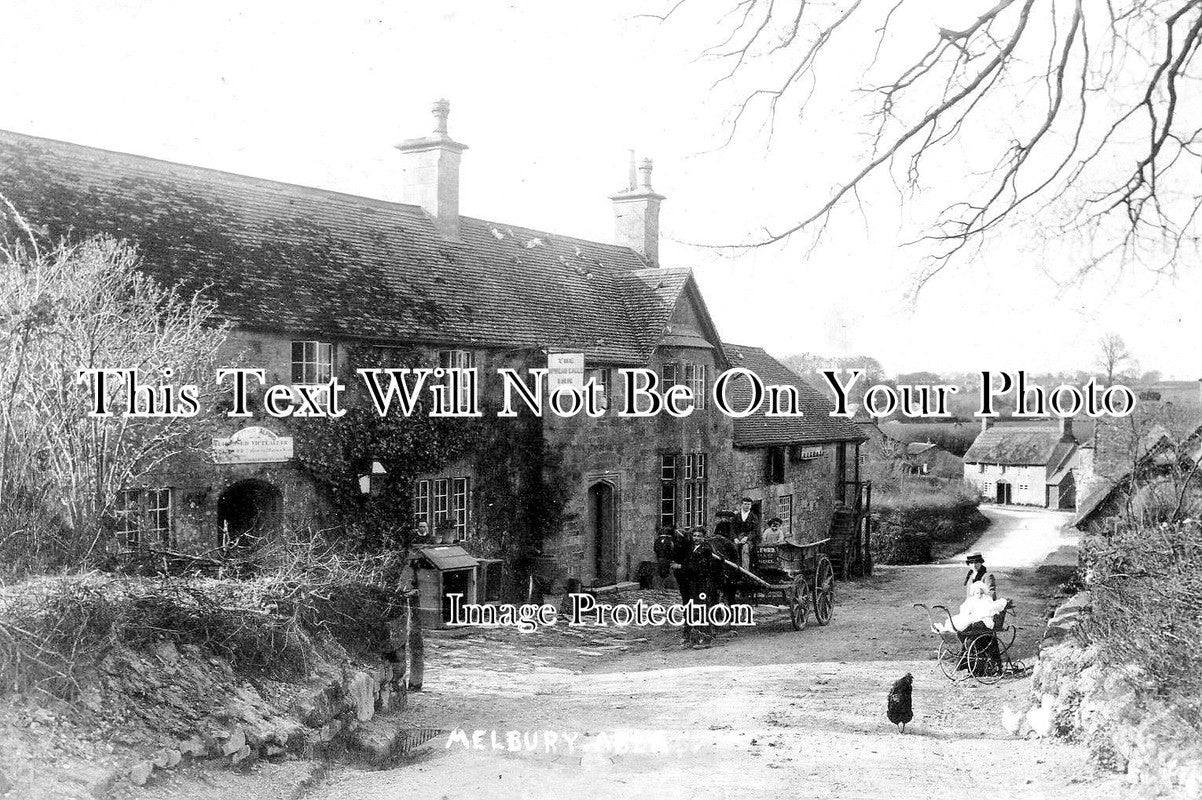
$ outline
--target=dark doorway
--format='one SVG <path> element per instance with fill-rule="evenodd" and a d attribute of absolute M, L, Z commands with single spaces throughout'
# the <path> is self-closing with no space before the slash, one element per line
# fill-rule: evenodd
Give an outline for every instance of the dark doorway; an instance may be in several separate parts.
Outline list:
<path fill-rule="evenodd" d="M 996 502 L 999 504 L 1010 504 L 1012 497 L 1011 493 L 1012 489 L 1011 483 L 1003 482 L 999 482 L 996 487 Z"/>
<path fill-rule="evenodd" d="M 446 571 L 442 573 L 442 585 L 443 589 L 442 604 L 442 617 L 444 622 L 449 622 L 451 618 L 451 606 L 450 595 L 455 594 L 461 595 L 460 606 L 475 603 L 475 598 L 469 593 L 472 573 L 470 569 Z"/>
<path fill-rule="evenodd" d="M 596 585 L 610 585 L 616 583 L 617 553 L 616 529 L 614 509 L 614 488 L 610 483 L 598 482 L 589 487 L 588 494 L 589 521 L 594 539 L 595 577 Z"/>
<path fill-rule="evenodd" d="M 1058 488 L 1058 508 L 1062 510 L 1074 510 L 1076 505 L 1075 479 L 1071 471 L 1063 480 Z"/>
<path fill-rule="evenodd" d="M 278 531 L 280 526 L 282 499 L 280 490 L 272 484 L 259 480 L 245 480 L 232 485 L 220 495 L 217 506 L 220 537 L 219 541 L 222 546 L 243 549 L 251 547 L 260 540 Z"/>

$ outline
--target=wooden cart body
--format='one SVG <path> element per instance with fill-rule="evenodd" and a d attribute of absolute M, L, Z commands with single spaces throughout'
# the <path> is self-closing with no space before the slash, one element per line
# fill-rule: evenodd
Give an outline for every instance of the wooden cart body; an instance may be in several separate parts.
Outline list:
<path fill-rule="evenodd" d="M 779 595 L 790 612 L 791 621 L 796 631 L 805 628 L 810 609 L 819 625 L 827 625 L 833 616 L 834 598 L 834 569 L 826 551 L 831 541 L 827 539 L 801 544 L 786 542 L 755 546 L 752 550 L 749 569 L 722 558 L 730 573 L 738 576 L 737 595 L 758 599 Z"/>

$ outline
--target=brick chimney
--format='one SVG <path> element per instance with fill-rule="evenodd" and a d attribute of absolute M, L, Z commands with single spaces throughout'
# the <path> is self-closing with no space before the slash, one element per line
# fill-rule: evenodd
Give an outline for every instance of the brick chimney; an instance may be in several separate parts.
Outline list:
<path fill-rule="evenodd" d="M 432 110 L 435 122 L 434 131 L 426 137 L 406 140 L 396 147 L 404 155 L 402 202 L 420 206 L 430 215 L 443 238 L 459 240 L 459 170 L 461 154 L 468 147 L 449 138 L 447 127 L 450 104 L 446 99 L 435 101 Z"/>
<path fill-rule="evenodd" d="M 980 432 L 982 433 L 992 427 L 994 423 L 994 418 L 990 417 L 982 417 L 981 420 Z"/>
<path fill-rule="evenodd" d="M 660 203 L 666 198 L 653 190 L 651 184 L 652 161 L 645 158 L 637 168 L 640 178 L 636 183 L 636 168 L 634 152 L 630 150 L 630 162 L 627 188 L 610 197 L 614 204 L 615 222 L 615 243 L 636 250 L 651 266 L 658 266 L 659 213 Z"/>
<path fill-rule="evenodd" d="M 1073 429 L 1073 419 L 1070 417 L 1061 417 L 1059 423 L 1062 442 L 1076 442 Z"/>

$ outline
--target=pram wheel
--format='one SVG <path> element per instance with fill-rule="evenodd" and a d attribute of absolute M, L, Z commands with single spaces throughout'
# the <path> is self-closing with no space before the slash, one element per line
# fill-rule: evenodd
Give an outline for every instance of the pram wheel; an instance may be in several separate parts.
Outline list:
<path fill-rule="evenodd" d="M 967 646 L 965 654 L 968 671 L 980 684 L 993 685 L 1000 681 L 1004 672 L 997 638 L 990 634 L 975 637 L 969 640 Z"/>
<path fill-rule="evenodd" d="M 967 677 L 967 673 L 962 672 L 961 662 L 964 657 L 963 652 L 957 647 L 949 646 L 948 642 L 941 642 L 937 656 L 940 668 L 944 675 L 953 682 L 961 680 Z"/>

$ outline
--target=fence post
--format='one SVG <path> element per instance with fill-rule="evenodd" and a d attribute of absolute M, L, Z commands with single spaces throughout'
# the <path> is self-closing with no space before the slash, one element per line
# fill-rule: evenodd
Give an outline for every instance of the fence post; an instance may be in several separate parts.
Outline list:
<path fill-rule="evenodd" d="M 871 502 L 872 486 L 871 481 L 867 481 L 864 487 L 865 496 L 863 521 L 864 527 L 865 575 L 871 577 L 873 568 L 873 564 L 871 550 Z"/>
<path fill-rule="evenodd" d="M 407 688 L 411 691 L 421 691 L 424 678 L 424 643 L 422 633 L 419 593 L 415 590 L 407 594 L 406 600 L 408 644 L 407 651 L 408 662 L 407 677 Z"/>

